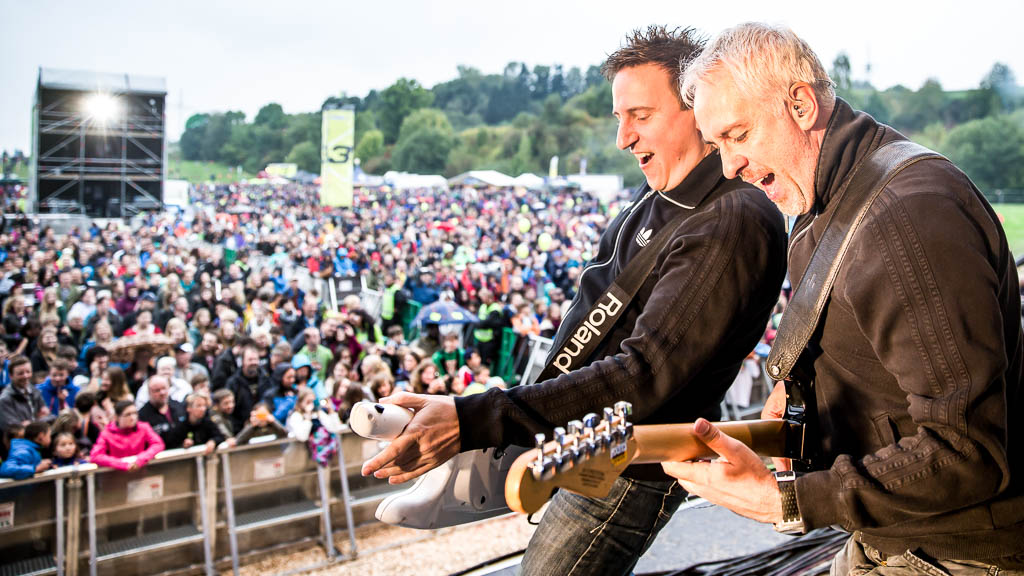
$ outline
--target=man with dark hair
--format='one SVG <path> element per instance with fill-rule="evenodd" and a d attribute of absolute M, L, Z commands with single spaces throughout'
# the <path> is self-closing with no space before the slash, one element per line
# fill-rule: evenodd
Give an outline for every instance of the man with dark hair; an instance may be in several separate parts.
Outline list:
<path fill-rule="evenodd" d="M 110 325 L 114 335 L 118 337 L 123 333 L 124 327 L 121 316 L 117 313 L 110 291 L 102 290 L 97 295 L 96 309 L 86 320 L 85 332 L 87 338 L 91 338 L 96 324 L 105 319 Z"/>
<path fill-rule="evenodd" d="M 211 390 L 217 390 L 223 388 L 231 377 L 238 371 L 242 364 L 241 351 L 247 347 L 256 347 L 255 341 L 248 337 L 237 338 L 234 345 L 224 350 L 216 359 L 211 377 Z"/>
<path fill-rule="evenodd" d="M 241 369 L 234 374 L 227 382 L 226 388 L 234 394 L 235 402 L 235 407 L 231 417 L 234 430 L 239 431 L 244 427 L 254 406 L 273 385 L 269 376 L 260 366 L 260 351 L 255 345 L 247 345 L 242 349 L 240 357 L 242 362 Z"/>
<path fill-rule="evenodd" d="M 100 385 L 103 374 L 108 369 L 110 353 L 105 347 L 98 345 L 94 345 L 86 350 L 84 356 L 84 369 L 76 366 L 74 379 L 79 386 L 83 388 L 92 382 L 97 390 Z"/>
<path fill-rule="evenodd" d="M 696 131 L 692 111 L 682 104 L 675 81 L 680 65 L 702 48 L 692 31 L 652 27 L 631 35 L 626 46 L 610 56 L 603 71 L 612 82 L 613 114 L 619 121 L 616 146 L 633 154 L 647 178 L 630 205 L 614 219 L 600 240 L 597 255 L 580 277 L 580 288 L 557 333 L 550 360 L 558 356 L 596 304 L 608 302 L 606 290 L 663 228 L 671 234 L 635 297 L 623 304 L 616 320 L 600 328 L 605 337 L 589 356 L 558 376 L 539 383 L 456 398 L 400 394 L 382 400 L 416 410 L 412 425 L 380 454 L 363 465 L 363 473 L 405 482 L 444 462 L 458 452 L 494 446 L 534 445 L 534 433 L 551 434 L 554 428 L 620 401 L 632 402 L 634 421 L 641 424 L 694 421 L 697 417 L 720 418 L 720 403 L 744 359 L 760 338 L 778 295 L 785 271 L 785 227 L 780 213 L 750 185 L 722 177 L 720 158 Z M 523 574 L 627 574 L 686 495 L 657 465 L 628 468 L 605 499 L 591 499 L 561 490 L 554 497 L 530 543 L 522 564 Z"/>
<path fill-rule="evenodd" d="M 286 333 L 286 338 L 291 342 L 301 335 L 306 329 L 311 327 L 319 329 L 320 323 L 320 317 L 318 311 L 318 303 L 314 297 L 305 298 L 301 306 L 302 313 L 295 321 L 290 324 Z M 293 341 L 293 348 L 295 346 Z"/>
<path fill-rule="evenodd" d="M 834 575 L 1019 574 L 1024 567 L 1024 441 L 1022 379 L 1024 353 L 1018 273 L 999 219 L 980 191 L 948 160 L 908 142 L 905 137 L 836 97 L 823 65 L 804 40 L 785 28 L 750 22 L 722 32 L 686 72 L 683 86 L 705 138 L 720 146 L 724 173 L 754 183 L 795 221 L 788 259 L 795 291 L 781 323 L 767 367 L 770 375 L 783 379 L 812 376 L 814 381 L 791 380 L 788 387 L 818 401 L 808 412 L 818 431 L 808 436 L 820 453 L 813 469 L 799 476 L 789 469 L 773 475 L 753 452 L 705 421 L 694 424 L 701 440 L 723 457 L 712 462 L 665 463 L 665 467 L 690 490 L 743 515 L 793 532 L 838 525 L 852 534 L 830 570 Z M 777 385 L 764 415 L 778 415 L 785 406 L 786 388 Z M 827 291 L 820 281 L 826 274 L 835 281 Z"/>
<path fill-rule="evenodd" d="M 45 403 L 39 390 L 31 384 L 32 372 L 31 362 L 25 356 L 19 355 L 11 359 L 9 363 L 9 371 L 12 383 L 0 393 L 0 430 L 7 432 L 11 426 L 16 424 L 24 426 L 40 417 L 45 411 Z"/>

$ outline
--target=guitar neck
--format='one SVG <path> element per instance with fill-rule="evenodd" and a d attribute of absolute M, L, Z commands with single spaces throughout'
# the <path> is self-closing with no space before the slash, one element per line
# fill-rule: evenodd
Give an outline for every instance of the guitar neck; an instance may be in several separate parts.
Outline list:
<path fill-rule="evenodd" d="M 638 446 L 636 457 L 632 460 L 631 464 L 645 464 L 669 461 L 684 461 L 718 456 L 708 446 L 699 440 L 693 429 L 693 424 L 676 424 L 634 425 L 634 435 Z M 760 420 L 719 422 L 714 425 L 722 432 L 733 438 L 742 442 L 758 454 L 781 456 L 787 454 L 787 430 L 792 424 L 780 419 L 773 420 Z"/>

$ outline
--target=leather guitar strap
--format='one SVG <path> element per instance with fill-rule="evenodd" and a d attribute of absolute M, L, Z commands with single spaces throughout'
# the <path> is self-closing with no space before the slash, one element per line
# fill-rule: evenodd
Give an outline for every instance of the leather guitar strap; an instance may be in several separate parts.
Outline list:
<path fill-rule="evenodd" d="M 776 380 L 791 380 L 791 372 L 814 332 L 829 298 L 831 289 L 854 235 L 875 199 L 896 175 L 908 166 L 925 159 L 944 159 L 944 157 L 922 146 L 909 141 L 896 141 L 883 145 L 864 158 L 854 170 L 854 174 L 838 193 L 838 206 L 831 214 L 806 270 L 782 317 L 776 337 L 766 364 L 770 376 Z"/>
<path fill-rule="evenodd" d="M 549 355 L 549 361 L 535 382 L 542 382 L 573 371 L 585 365 L 612 328 L 652 271 L 659 255 L 676 229 L 691 214 L 684 212 L 666 224 L 617 277 L 576 326 L 562 338 L 559 349 Z"/>

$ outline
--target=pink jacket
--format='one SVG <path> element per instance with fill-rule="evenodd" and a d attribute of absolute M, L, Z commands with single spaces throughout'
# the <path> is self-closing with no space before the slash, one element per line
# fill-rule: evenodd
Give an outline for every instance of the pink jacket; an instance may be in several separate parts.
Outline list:
<path fill-rule="evenodd" d="M 123 430 L 118 427 L 115 422 L 110 422 L 100 434 L 90 454 L 90 461 L 97 465 L 110 467 L 121 470 L 129 470 L 129 463 L 120 459 L 129 456 L 136 456 L 136 463 L 139 468 L 143 467 L 158 453 L 164 450 L 165 446 L 163 442 L 148 423 L 139 422 L 134 429 Z"/>

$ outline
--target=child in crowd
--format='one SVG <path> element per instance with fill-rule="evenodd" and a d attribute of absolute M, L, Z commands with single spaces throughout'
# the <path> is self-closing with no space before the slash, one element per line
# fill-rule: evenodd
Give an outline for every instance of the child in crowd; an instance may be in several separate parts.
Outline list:
<path fill-rule="evenodd" d="M 210 418 L 224 436 L 228 438 L 235 436 L 236 431 L 233 430 L 232 425 L 231 415 L 234 410 L 235 406 L 234 394 L 230 389 L 222 388 L 213 393 L 210 414 Z"/>
<path fill-rule="evenodd" d="M 443 335 L 442 348 L 434 353 L 432 358 L 441 376 L 446 377 L 453 376 L 458 372 L 458 368 L 465 363 L 465 350 L 459 346 L 459 341 L 460 337 L 458 333 L 451 332 Z"/>
<path fill-rule="evenodd" d="M 341 403 L 336 409 L 339 418 L 342 423 L 347 423 L 349 419 L 352 407 L 358 402 L 372 400 L 366 393 L 362 386 L 350 386 L 345 392 L 344 397 Z"/>
<path fill-rule="evenodd" d="M 475 375 L 477 370 L 482 364 L 482 360 L 478 351 L 474 349 L 468 349 L 467 351 L 465 364 L 460 367 L 458 372 L 456 378 L 462 381 L 464 387 L 471 386 L 474 382 L 476 377 Z"/>
<path fill-rule="evenodd" d="M 377 400 L 391 395 L 395 390 L 395 382 L 393 377 L 389 374 L 385 374 L 381 373 L 374 376 L 368 383 L 368 387 L 372 395 L 372 400 Z"/>
<path fill-rule="evenodd" d="M 164 442 L 148 423 L 139 421 L 137 408 L 131 401 L 123 400 L 115 405 L 115 421 L 110 422 L 100 435 L 90 453 L 90 460 L 97 465 L 111 467 L 119 470 L 132 471 L 143 468 L 156 454 L 164 450 L 165 446 Z"/>
<path fill-rule="evenodd" d="M 193 393 L 210 396 L 210 386 L 209 377 L 204 374 L 197 374 L 192 377 L 190 384 L 192 385 Z"/>
<path fill-rule="evenodd" d="M 307 443 L 313 458 L 319 465 L 324 466 L 328 465 L 331 458 L 337 451 L 337 440 L 335 435 L 342 431 L 343 427 L 337 414 L 329 402 L 318 403 L 314 393 L 308 389 L 304 389 L 299 392 L 295 408 L 287 421 L 287 427 L 289 434 L 299 440 Z"/>
<path fill-rule="evenodd" d="M 53 451 L 52 449 L 53 463 L 55 467 L 69 466 L 88 462 L 81 454 L 73 433 L 67 431 L 55 432 L 52 439 Z"/>
<path fill-rule="evenodd" d="M 24 429 L 24 438 L 14 438 L 11 442 L 8 458 L 0 465 L 0 477 L 22 480 L 44 471 L 49 470 L 52 466 L 52 460 L 42 458 L 42 451 L 50 446 L 51 440 L 50 428 L 48 423 L 40 420 L 28 424 Z"/>
<path fill-rule="evenodd" d="M 328 402 L 318 403 L 312 390 L 305 388 L 298 393 L 295 407 L 288 417 L 286 426 L 289 434 L 302 441 L 306 441 L 318 426 L 325 426 L 331 434 L 341 432 L 341 423 L 332 405 Z"/>
<path fill-rule="evenodd" d="M 464 396 L 481 393 L 486 391 L 488 387 L 488 381 L 490 378 L 490 369 L 485 365 L 478 365 L 473 373 L 473 381 L 467 386 L 465 388 L 461 395 Z"/>

